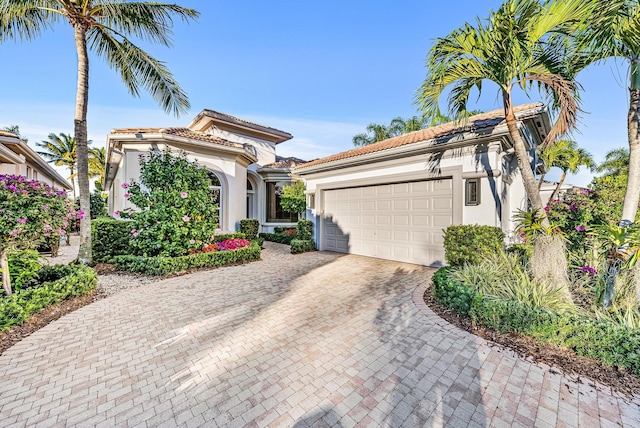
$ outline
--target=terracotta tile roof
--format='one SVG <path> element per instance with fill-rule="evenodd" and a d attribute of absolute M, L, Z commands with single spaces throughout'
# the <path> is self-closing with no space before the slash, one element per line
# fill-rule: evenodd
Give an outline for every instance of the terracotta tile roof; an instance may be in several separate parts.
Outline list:
<path fill-rule="evenodd" d="M 7 131 L 1 130 L 0 131 L 0 136 L 5 137 L 16 138 L 20 138 L 15 134 Z"/>
<path fill-rule="evenodd" d="M 265 165 L 264 167 L 269 168 L 293 168 L 300 165 L 307 163 L 307 161 L 294 157 L 284 157 L 276 156 L 276 162 Z"/>
<path fill-rule="evenodd" d="M 315 160 L 299 166 L 298 168 L 301 169 L 317 165 L 365 155 L 415 143 L 422 142 L 459 133 L 470 131 L 475 131 L 484 128 L 494 127 L 504 122 L 504 109 L 495 110 L 471 116 L 466 123 L 451 122 L 433 127 L 412 132 L 398 136 L 375 143 Z M 519 118 L 525 117 L 527 111 L 537 112 L 544 105 L 541 103 L 531 103 L 514 107 L 515 112 Z"/>
<path fill-rule="evenodd" d="M 213 143 L 225 146 L 239 148 L 244 147 L 240 144 L 231 142 L 222 138 L 205 133 L 191 130 L 187 128 L 174 127 L 176 128 L 127 128 L 113 129 L 110 134 L 134 134 L 138 133 L 142 134 L 149 133 L 149 134 L 158 133 L 170 135 L 202 141 Z"/>
<path fill-rule="evenodd" d="M 200 114 L 223 120 L 229 122 L 247 125 L 252 128 L 263 130 L 271 133 L 279 135 L 286 139 L 290 139 L 294 137 L 287 132 L 271 127 L 260 124 L 243 119 L 224 113 L 208 109 L 204 109 Z"/>

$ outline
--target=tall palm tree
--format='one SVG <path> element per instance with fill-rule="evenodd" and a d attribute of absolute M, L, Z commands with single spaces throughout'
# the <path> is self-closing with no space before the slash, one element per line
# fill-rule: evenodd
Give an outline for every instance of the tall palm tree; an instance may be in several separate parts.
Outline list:
<path fill-rule="evenodd" d="M 475 27 L 467 23 L 444 38 L 438 39 L 427 55 L 427 77 L 418 92 L 417 103 L 426 115 L 432 115 L 439 111 L 439 101 L 444 91 L 451 87 L 448 103 L 449 110 L 455 118 L 463 120 L 468 117 L 467 104 L 472 89 L 482 90 L 484 81 L 488 80 L 496 84 L 504 107 L 505 119 L 514 147 L 527 195 L 533 209 L 543 213 L 543 208 L 535 177 L 529 159 L 529 153 L 519 130 L 513 107 L 512 93 L 517 87 L 526 90 L 537 86 L 543 93 L 552 95 L 557 107 L 557 119 L 544 144 L 552 142 L 575 126 L 578 110 L 575 94 L 576 85 L 562 76 L 553 66 L 558 60 L 554 45 L 547 42 L 552 34 L 570 35 L 591 13 L 595 3 L 590 0 L 567 0 L 563 1 L 547 0 L 507 0 L 486 22 L 478 19 Z"/>
<path fill-rule="evenodd" d="M 562 176 L 550 198 L 550 200 L 556 199 L 568 173 L 573 174 L 577 174 L 582 166 L 586 167 L 593 171 L 595 169 L 596 165 L 591 154 L 582 148 L 578 148 L 574 141 L 570 142 L 573 143 L 570 148 L 564 156 L 564 160 L 559 166 L 562 171 Z"/>
<path fill-rule="evenodd" d="M 359 134 L 353 137 L 353 143 L 356 147 L 368 145 L 380 141 L 397 136 L 449 122 L 452 120 L 447 116 L 439 113 L 430 117 L 424 116 L 416 116 L 406 119 L 399 116 L 391 120 L 388 126 L 372 123 L 367 126 L 367 132 Z"/>
<path fill-rule="evenodd" d="M 629 67 L 629 105 L 627 117 L 629 153 L 629 163 L 627 185 L 623 206 L 621 221 L 634 222 L 640 200 L 640 2 L 636 0 L 600 0 L 599 11 L 605 11 L 595 17 L 581 39 L 587 44 L 590 55 L 590 61 L 595 62 L 612 57 L 619 58 L 628 63 Z M 614 9 L 616 13 L 605 13 L 609 9 Z"/>
<path fill-rule="evenodd" d="M 77 55 L 77 85 L 74 130 L 77 146 L 77 164 L 81 209 L 86 213 L 90 213 L 90 199 L 88 169 L 87 124 L 86 120 L 89 88 L 89 67 L 88 48 L 92 50 L 118 72 L 131 94 L 135 96 L 139 95 L 142 85 L 164 109 L 177 115 L 189 109 L 188 99 L 165 65 L 134 44 L 130 37 L 136 37 L 145 41 L 171 46 L 171 29 L 174 15 L 186 22 L 199 16 L 197 11 L 173 4 L 139 1 L 111 0 L 0 0 L 0 43 L 11 39 L 30 40 L 59 23 L 69 24 L 73 28 Z M 90 215 L 86 215 L 81 221 L 78 261 L 84 264 L 92 263 Z"/>
<path fill-rule="evenodd" d="M 20 132 L 19 125 L 11 125 L 2 128 L 3 130 L 14 134 L 21 139 L 21 141 L 25 143 L 25 144 L 28 143 L 28 139 L 24 137 L 21 136 Z"/>
<path fill-rule="evenodd" d="M 630 156 L 628 148 L 615 148 L 606 153 L 604 161 L 596 168 L 597 172 L 604 173 L 605 176 L 617 176 L 622 175 L 627 177 L 629 173 Z"/>
<path fill-rule="evenodd" d="M 47 140 L 35 144 L 45 150 L 36 152 L 50 163 L 52 163 L 57 166 L 63 166 L 69 169 L 70 173 L 69 179 L 70 179 L 72 186 L 73 201 L 76 201 L 76 190 L 75 183 L 76 175 L 75 171 L 77 163 L 77 148 L 76 139 L 69 134 L 60 133 L 59 136 L 54 133 L 50 133 Z M 91 144 L 91 141 L 87 141 L 87 144 Z"/>
<path fill-rule="evenodd" d="M 99 148 L 89 148 L 89 178 L 99 178 L 95 182 L 96 190 L 101 191 L 103 190 L 104 180 L 104 176 L 106 164 L 106 158 L 105 147 Z"/>
<path fill-rule="evenodd" d="M 539 192 L 544 182 L 544 179 L 548 170 L 554 167 L 562 168 L 566 166 L 567 151 L 571 149 L 571 145 L 576 146 L 575 142 L 568 140 L 558 140 L 554 144 L 546 146 L 543 150 L 538 150 L 538 158 L 545 164 L 545 171 L 542 173 L 538 182 L 538 190 Z"/>

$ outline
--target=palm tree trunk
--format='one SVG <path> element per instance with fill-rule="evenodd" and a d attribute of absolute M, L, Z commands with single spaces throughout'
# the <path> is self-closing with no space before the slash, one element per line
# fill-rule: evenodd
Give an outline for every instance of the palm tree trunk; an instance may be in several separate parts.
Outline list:
<path fill-rule="evenodd" d="M 76 194 L 75 183 L 74 170 L 73 168 L 69 168 L 71 173 L 72 195 L 73 193 L 73 202 L 75 205 L 76 199 Z M 77 149 L 76 150 L 77 152 Z"/>
<path fill-rule="evenodd" d="M 80 208 L 85 214 L 80 223 L 80 243 L 77 261 L 82 264 L 92 264 L 92 259 L 89 186 L 88 167 L 87 124 L 86 122 L 89 84 L 88 80 L 89 74 L 89 66 L 86 41 L 86 27 L 81 23 L 75 23 L 74 31 L 78 60 L 78 75 L 76 99 L 76 108 L 74 122 L 74 131 L 76 140 L 78 181 L 80 201 Z"/>
<path fill-rule="evenodd" d="M 563 172 L 563 173 L 560 180 L 549 199 L 549 202 L 553 201 L 558 195 L 561 187 L 566 178 L 566 172 Z"/>
<path fill-rule="evenodd" d="M 632 59 L 631 64 L 630 104 L 628 114 L 628 132 L 629 152 L 630 156 L 629 161 L 629 169 L 627 187 L 623 205 L 622 220 L 626 221 L 634 222 L 635 220 L 640 200 L 640 128 L 639 130 L 640 118 L 639 104 L 640 98 L 640 68 L 639 59 Z"/>
<path fill-rule="evenodd" d="M 2 269 L 2 282 L 4 290 L 7 296 L 10 296 L 12 293 L 10 281 L 10 274 L 9 270 L 7 250 L 5 248 L 0 254 L 0 269 Z"/>
<path fill-rule="evenodd" d="M 538 183 L 538 192 L 540 192 L 542 184 L 543 184 L 546 173 L 542 173 Z"/>
<path fill-rule="evenodd" d="M 512 140 L 514 145 L 515 152 L 522 177 L 526 193 L 532 208 L 540 213 L 544 213 L 542 202 L 533 171 L 530 165 L 529 155 L 519 130 L 517 120 L 512 108 L 511 100 L 509 94 L 505 94 L 504 98 L 505 112 L 505 119 Z M 548 220 L 544 217 L 543 224 L 548 225 Z"/>

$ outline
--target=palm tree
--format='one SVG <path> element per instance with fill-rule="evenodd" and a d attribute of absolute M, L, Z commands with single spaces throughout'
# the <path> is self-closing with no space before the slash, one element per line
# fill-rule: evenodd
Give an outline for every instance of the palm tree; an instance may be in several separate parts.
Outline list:
<path fill-rule="evenodd" d="M 26 144 L 27 142 L 28 144 L 28 139 L 24 137 L 21 136 L 20 132 L 19 125 L 12 125 L 1 128 L 5 131 L 15 134 L 20 140 Z"/>
<path fill-rule="evenodd" d="M 596 168 L 597 172 L 604 173 L 604 176 L 617 176 L 622 175 L 626 177 L 629 173 L 630 156 L 628 148 L 615 148 L 606 153 L 604 161 Z"/>
<path fill-rule="evenodd" d="M 106 163 L 106 158 L 105 147 L 99 148 L 89 148 L 89 178 L 99 178 L 94 182 L 97 191 L 103 191 L 104 176 Z"/>
<path fill-rule="evenodd" d="M 194 10 L 171 4 L 141 1 L 105 0 L 1 0 L 0 5 L 0 43 L 9 40 L 31 40 L 57 23 L 67 23 L 73 28 L 77 55 L 77 83 L 74 131 L 77 147 L 77 164 L 81 209 L 86 213 L 90 213 L 90 199 L 88 169 L 87 124 L 86 120 L 89 88 L 89 68 L 88 47 L 118 72 L 131 94 L 139 96 L 141 86 L 147 90 L 166 112 L 172 112 L 177 115 L 189 109 L 188 99 L 165 65 L 134 44 L 129 37 L 133 36 L 148 42 L 154 42 L 167 46 L 171 45 L 170 35 L 174 15 L 185 21 L 196 18 L 199 14 Z M 78 261 L 84 264 L 92 263 L 90 215 L 86 215 L 81 221 Z"/>
<path fill-rule="evenodd" d="M 589 46 L 590 61 L 594 62 L 613 57 L 620 58 L 629 63 L 629 104 L 627 120 L 629 152 L 627 186 L 623 206 L 621 222 L 631 222 L 635 220 L 640 200 L 640 3 L 636 0 L 601 0 L 598 10 L 602 12 L 595 16 L 587 30 L 583 35 L 582 41 Z M 608 9 L 613 9 L 617 13 L 607 13 Z"/>
<path fill-rule="evenodd" d="M 539 192 L 544 182 L 544 179 L 548 170 L 554 167 L 563 168 L 566 164 L 567 151 L 571 148 L 572 144 L 575 148 L 575 142 L 568 140 L 558 140 L 554 144 L 546 146 L 543 150 L 538 150 L 538 158 L 545 164 L 545 171 L 542 173 L 538 182 L 538 190 Z"/>
<path fill-rule="evenodd" d="M 452 120 L 447 116 L 438 113 L 430 117 L 424 116 L 416 116 L 406 119 L 399 116 L 391 120 L 388 126 L 372 123 L 366 127 L 367 132 L 359 134 L 353 137 L 353 142 L 354 146 L 358 147 L 367 145 L 390 138 L 412 132 L 449 122 Z"/>
<path fill-rule="evenodd" d="M 590 15 L 594 2 L 589 0 L 544 1 L 532 0 L 506 0 L 504 4 L 492 14 L 486 23 L 478 19 L 475 27 L 468 23 L 436 42 L 429 52 L 426 60 L 428 73 L 418 93 L 417 103 L 426 115 L 438 113 L 440 97 L 447 88 L 451 87 L 448 103 L 449 110 L 456 119 L 464 120 L 468 116 L 467 105 L 471 90 L 477 88 L 481 92 L 485 79 L 498 85 L 499 94 L 503 102 L 506 123 L 512 140 L 528 198 L 534 211 L 543 212 L 543 206 L 529 159 L 529 153 L 519 130 L 513 107 L 512 93 L 518 87 L 524 90 L 537 86 L 542 92 L 553 96 L 558 109 L 557 118 L 544 144 L 552 142 L 575 126 L 579 108 L 574 96 L 576 88 L 574 83 L 564 78 L 552 66 L 556 60 L 556 53 L 547 41 L 552 34 L 571 34 L 580 23 Z"/>
<path fill-rule="evenodd" d="M 48 141 L 43 141 L 40 143 L 36 143 L 36 146 L 41 147 L 45 150 L 36 152 L 50 163 L 52 163 L 57 166 L 63 166 L 69 169 L 70 173 L 69 179 L 72 185 L 73 201 L 76 201 L 76 189 L 75 185 L 77 157 L 76 140 L 73 136 L 61 132 L 59 136 L 51 132 L 48 136 Z M 92 141 L 87 141 L 88 145 Z"/>
<path fill-rule="evenodd" d="M 560 180 L 550 198 L 550 200 L 554 200 L 557 197 L 561 187 L 565 180 L 568 173 L 577 174 L 582 166 L 586 167 L 593 171 L 596 165 L 591 154 L 582 148 L 578 148 L 575 142 L 571 141 L 572 144 L 564 156 L 563 162 L 559 165 L 557 165 L 563 172 Z"/>

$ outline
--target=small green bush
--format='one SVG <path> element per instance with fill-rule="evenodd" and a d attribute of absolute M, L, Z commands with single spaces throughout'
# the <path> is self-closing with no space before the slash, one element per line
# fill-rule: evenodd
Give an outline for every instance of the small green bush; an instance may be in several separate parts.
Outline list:
<path fill-rule="evenodd" d="M 300 219 L 297 224 L 297 239 L 302 240 L 313 240 L 313 222 L 305 219 Z"/>
<path fill-rule="evenodd" d="M 507 248 L 507 253 L 516 255 L 522 264 L 526 265 L 531 258 L 533 254 L 533 246 L 529 243 L 523 243 L 517 244 L 512 245 Z"/>
<path fill-rule="evenodd" d="M 44 281 L 41 285 L 18 291 L 11 295 L 0 299 L 0 332 L 14 325 L 20 324 L 36 312 L 62 300 L 85 295 L 94 289 L 97 283 L 97 275 L 92 268 L 82 265 L 57 265 L 43 267 L 39 273 L 40 280 Z"/>
<path fill-rule="evenodd" d="M 246 239 L 253 240 L 257 238 L 260 225 L 258 219 L 250 219 L 249 218 L 240 220 L 239 228 L 239 232 L 246 234 Z"/>
<path fill-rule="evenodd" d="M 206 253 L 200 253 L 176 257 L 149 257 L 125 255 L 113 257 L 117 270 L 143 273 L 149 275 L 166 275 L 172 273 L 176 273 L 183 272 L 190 269 L 207 268 L 215 268 L 231 264 L 242 263 L 259 260 L 261 253 L 259 245 L 254 241 L 251 246 L 229 251 L 222 251 Z"/>
<path fill-rule="evenodd" d="M 10 276 L 10 281 L 13 288 L 16 291 L 30 287 L 38 282 L 39 272 L 42 267 L 42 261 L 38 252 L 34 250 L 13 250 L 8 252 L 8 260 Z"/>
<path fill-rule="evenodd" d="M 302 253 L 315 250 L 316 246 L 314 241 L 310 239 L 305 240 L 299 239 L 293 239 L 290 244 L 291 246 L 291 253 L 294 254 Z"/>
<path fill-rule="evenodd" d="M 460 266 L 466 263 L 475 264 L 480 262 L 489 255 L 497 252 L 503 250 L 505 236 L 500 228 L 488 226 L 470 225 L 449 226 L 444 232 L 444 239 L 445 257 L 448 264 L 452 266 Z"/>
<path fill-rule="evenodd" d="M 131 237 L 132 222 L 124 220 L 117 220 L 110 217 L 100 217 L 92 221 L 92 250 L 94 262 L 108 262 L 115 256 L 129 254 L 132 250 L 129 244 Z"/>
<path fill-rule="evenodd" d="M 273 242 L 290 245 L 292 240 L 297 238 L 296 234 L 291 235 L 284 233 L 259 233 L 259 237 L 267 241 Z"/>
<path fill-rule="evenodd" d="M 450 268 L 443 268 L 434 273 L 432 291 L 436 300 L 465 316 L 469 315 L 475 323 L 482 324 L 502 332 L 516 331 L 534 338 L 544 343 L 549 343 L 572 349 L 579 355 L 594 358 L 605 364 L 625 367 L 632 371 L 636 376 L 640 375 L 640 329 L 631 328 L 606 320 L 601 320 L 576 312 L 569 311 L 559 312 L 500 298 L 484 296 L 450 278 Z"/>

